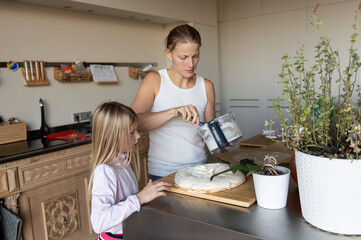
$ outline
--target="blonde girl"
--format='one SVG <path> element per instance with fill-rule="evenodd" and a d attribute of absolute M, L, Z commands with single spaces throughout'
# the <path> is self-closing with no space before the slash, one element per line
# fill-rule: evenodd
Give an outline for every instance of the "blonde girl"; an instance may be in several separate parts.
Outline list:
<path fill-rule="evenodd" d="M 122 104 L 115 102 L 108 102 L 99 106 L 95 111 L 92 120 L 92 161 L 89 191 L 91 194 L 91 222 L 93 229 L 98 235 L 98 240 L 119 239 L 123 239 L 123 233 L 122 222 L 126 219 L 133 213 L 140 210 L 140 206 L 160 196 L 165 196 L 168 184 L 163 182 L 153 183 L 151 180 L 144 189 L 138 192 L 139 167 L 139 157 L 136 145 L 140 137 L 137 130 L 138 124 L 137 116 L 132 109 Z"/>

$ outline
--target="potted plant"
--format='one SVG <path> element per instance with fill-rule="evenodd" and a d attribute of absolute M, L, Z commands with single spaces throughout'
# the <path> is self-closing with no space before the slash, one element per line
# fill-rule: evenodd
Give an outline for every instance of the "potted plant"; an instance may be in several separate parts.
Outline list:
<path fill-rule="evenodd" d="M 289 183 L 290 171 L 288 168 L 280 166 L 276 166 L 277 162 L 273 156 L 265 155 L 264 162 L 261 166 L 254 163 L 254 160 L 242 159 L 239 163 L 235 162 L 229 164 L 230 168 L 226 170 L 213 175 L 210 180 L 212 181 L 214 177 L 226 172 L 231 171 L 235 173 L 236 171 L 247 172 L 247 176 L 252 175 L 253 179 L 257 202 L 257 204 L 261 207 L 269 209 L 279 209 L 285 207 L 287 203 L 288 189 Z"/>
<path fill-rule="evenodd" d="M 357 74 L 361 64 L 356 45 L 358 39 L 357 16 L 356 14 L 348 52 L 348 65 L 341 70 L 339 52 L 332 48 L 330 39 L 321 34 L 319 43 L 315 47 L 314 64 L 307 69 L 303 46 L 297 51 L 293 61 L 286 53 L 283 57 L 283 63 L 280 75 L 284 99 L 276 98 L 273 102 L 273 107 L 284 131 L 283 141 L 287 147 L 295 150 L 296 167 L 302 214 L 306 221 L 319 228 L 331 232 L 350 235 L 361 234 L 361 155 L 360 151 L 361 143 L 360 125 L 361 115 L 360 100 L 354 102 L 352 97 L 361 98 L 360 87 L 357 83 Z M 318 33 L 322 24 L 317 17 L 318 3 L 313 14 L 313 23 Z M 281 107 L 281 101 L 288 103 L 289 120 L 285 115 Z M 338 91 L 332 91 L 332 86 L 337 87 Z"/>

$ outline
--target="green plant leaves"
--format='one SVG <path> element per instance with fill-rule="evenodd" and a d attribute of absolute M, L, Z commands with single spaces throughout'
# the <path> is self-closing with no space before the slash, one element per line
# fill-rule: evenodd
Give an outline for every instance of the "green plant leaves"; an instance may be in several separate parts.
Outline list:
<path fill-rule="evenodd" d="M 229 166 L 230 168 L 224 171 L 218 173 L 211 176 L 210 180 L 211 182 L 214 178 L 215 177 L 221 174 L 226 172 L 231 171 L 234 173 L 236 173 L 236 171 L 242 171 L 240 172 L 247 171 L 247 176 L 251 175 L 253 173 L 259 172 L 263 170 L 260 166 L 254 163 L 254 161 L 249 161 L 251 162 L 243 163 L 230 163 Z"/>
<path fill-rule="evenodd" d="M 285 136 L 284 141 L 287 147 L 312 153 L 313 151 L 318 153 L 314 155 L 323 155 L 331 157 L 346 158 L 354 157 L 358 158 L 361 151 L 361 136 L 359 127 L 361 123 L 361 100 L 355 105 L 352 100 L 353 92 L 356 91 L 359 99 L 361 99 L 361 92 L 360 85 L 357 84 L 357 73 L 361 66 L 360 58 L 357 47 L 359 34 L 357 25 L 358 21 L 358 17 L 356 14 L 354 23 L 352 26 L 353 32 L 350 38 L 350 46 L 348 49 L 348 64 L 342 70 L 340 63 L 340 53 L 332 48 L 330 39 L 320 33 L 320 40 L 315 47 L 314 64 L 306 67 L 307 60 L 304 55 L 304 45 L 296 50 L 296 55 L 292 59 L 286 52 L 282 58 L 283 62 L 281 70 L 279 83 L 282 84 L 282 91 L 283 99 L 279 98 L 273 99 L 273 108 L 275 112 L 275 117 L 279 118 L 281 126 L 285 131 Z M 317 32 L 319 32 L 323 23 L 318 18 L 316 14 L 316 7 L 314 13 L 313 20 L 313 24 Z M 288 108 L 283 110 L 290 113 L 291 119 L 286 118 L 282 109 L 281 103 L 288 104 Z M 339 87 L 337 96 L 332 96 L 332 87 Z M 352 139 L 347 142 L 346 139 Z M 337 79 L 335 76 L 337 72 Z"/>

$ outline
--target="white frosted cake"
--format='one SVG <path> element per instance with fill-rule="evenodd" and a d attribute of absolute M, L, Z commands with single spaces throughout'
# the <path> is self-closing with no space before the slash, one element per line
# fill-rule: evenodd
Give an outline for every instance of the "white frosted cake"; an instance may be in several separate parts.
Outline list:
<path fill-rule="evenodd" d="M 240 185 L 245 182 L 245 178 L 244 174 L 238 171 L 235 174 L 230 171 L 227 172 L 214 177 L 211 182 L 210 179 L 212 175 L 223 171 L 229 169 L 229 165 L 224 163 L 211 163 L 209 164 L 204 164 L 192 167 L 188 167 L 178 170 L 175 176 L 174 181 L 176 186 L 181 189 L 187 191 L 191 192 L 204 193 L 212 193 L 229 189 L 236 187 Z"/>

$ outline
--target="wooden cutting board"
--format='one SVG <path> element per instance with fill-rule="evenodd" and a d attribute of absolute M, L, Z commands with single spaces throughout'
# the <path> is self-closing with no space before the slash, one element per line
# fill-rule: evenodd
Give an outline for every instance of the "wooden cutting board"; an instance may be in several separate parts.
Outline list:
<path fill-rule="evenodd" d="M 171 192 L 205 199 L 234 205 L 244 207 L 250 207 L 256 200 L 254 188 L 253 180 L 252 176 L 247 177 L 246 182 L 239 186 L 232 189 L 214 193 L 198 193 L 188 192 L 180 189 L 176 187 L 174 181 L 174 177 L 176 173 L 172 174 L 162 178 L 157 181 L 164 181 L 170 183 L 169 191 Z"/>
<path fill-rule="evenodd" d="M 294 152 L 291 150 L 286 148 L 282 143 L 277 142 L 270 145 L 265 146 L 261 147 L 254 147 L 242 146 L 238 149 L 229 152 L 221 153 L 217 154 L 216 157 L 227 163 L 238 162 L 242 159 L 246 158 L 255 160 L 255 163 L 260 164 L 264 162 L 265 155 L 271 155 L 277 159 L 278 164 L 285 163 L 290 163 Z"/>
<path fill-rule="evenodd" d="M 265 146 L 275 144 L 273 143 L 277 142 L 269 138 L 266 138 L 265 135 L 259 134 L 253 137 L 252 137 L 240 142 L 241 147 L 242 146 L 259 147 L 263 147 Z"/>

